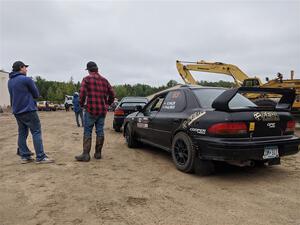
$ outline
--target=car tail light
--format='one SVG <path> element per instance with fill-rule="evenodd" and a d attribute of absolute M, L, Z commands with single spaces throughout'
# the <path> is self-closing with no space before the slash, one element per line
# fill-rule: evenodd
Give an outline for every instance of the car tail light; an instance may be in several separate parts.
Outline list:
<path fill-rule="evenodd" d="M 123 110 L 119 108 L 120 109 L 116 109 L 114 113 L 115 116 L 123 116 L 124 115 L 124 111 Z"/>
<path fill-rule="evenodd" d="M 242 122 L 229 122 L 225 123 L 218 123 L 213 125 L 209 127 L 208 132 L 209 134 L 218 135 L 234 135 L 247 134 L 247 127 L 246 123 Z"/>
<path fill-rule="evenodd" d="M 287 124 L 286 128 L 285 133 L 294 133 L 295 129 L 296 121 L 295 120 L 291 120 L 287 122 Z"/>

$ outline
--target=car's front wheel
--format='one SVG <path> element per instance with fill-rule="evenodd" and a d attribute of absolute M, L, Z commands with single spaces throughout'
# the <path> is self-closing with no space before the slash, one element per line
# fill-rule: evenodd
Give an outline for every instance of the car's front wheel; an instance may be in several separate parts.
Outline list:
<path fill-rule="evenodd" d="M 138 146 L 138 142 L 135 138 L 133 134 L 132 128 L 131 128 L 130 124 L 127 124 L 125 127 L 124 134 L 127 145 L 130 148 L 134 148 Z"/>
<path fill-rule="evenodd" d="M 172 157 L 177 169 L 183 172 L 190 173 L 196 172 L 201 175 L 207 175 L 211 174 L 214 170 L 214 166 L 213 162 L 199 159 L 196 151 L 189 136 L 186 133 L 182 132 L 178 132 L 173 139 L 172 144 Z"/>

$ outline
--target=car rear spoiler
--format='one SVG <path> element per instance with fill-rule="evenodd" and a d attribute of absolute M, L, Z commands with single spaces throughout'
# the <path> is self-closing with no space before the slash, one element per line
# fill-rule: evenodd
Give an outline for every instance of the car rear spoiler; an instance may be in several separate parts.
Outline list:
<path fill-rule="evenodd" d="M 224 91 L 223 93 L 216 98 L 212 104 L 213 108 L 219 111 L 235 111 L 234 109 L 230 109 L 229 107 L 229 103 L 237 93 L 256 93 L 273 94 L 277 94 L 282 96 L 276 106 L 275 109 L 276 110 L 290 111 L 296 96 L 295 91 L 296 90 L 284 88 L 270 88 L 248 87 L 241 87 L 239 88 L 235 88 Z"/>

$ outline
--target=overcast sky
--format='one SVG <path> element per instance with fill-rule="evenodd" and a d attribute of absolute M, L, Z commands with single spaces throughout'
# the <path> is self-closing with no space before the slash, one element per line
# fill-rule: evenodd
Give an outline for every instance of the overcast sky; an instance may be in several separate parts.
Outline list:
<path fill-rule="evenodd" d="M 144 83 L 152 85 L 161 85 L 172 79 L 182 82 L 175 65 L 176 59 L 193 61 L 198 60 L 217 61 L 237 65 L 249 75 L 259 75 L 262 79 L 266 76 L 273 77 L 278 71 L 288 76 L 291 69 L 295 69 L 296 77 L 300 79 L 300 1 L 244 1 L 240 3 L 236 1 L 178 1 L 150 2 L 124 1 L 120 2 L 82 1 L 6 1 L 0 0 L 0 67 L 10 72 L 12 63 L 16 60 L 21 60 L 30 65 L 29 72 L 30 76 L 40 75 L 48 80 L 68 80 L 72 75 L 75 81 L 81 81 L 86 74 L 85 68 L 87 61 L 92 60 L 98 63 L 101 72 L 113 85 L 127 83 Z M 196 79 L 219 80 L 232 80 L 223 75 L 203 76 L 196 74 Z"/>

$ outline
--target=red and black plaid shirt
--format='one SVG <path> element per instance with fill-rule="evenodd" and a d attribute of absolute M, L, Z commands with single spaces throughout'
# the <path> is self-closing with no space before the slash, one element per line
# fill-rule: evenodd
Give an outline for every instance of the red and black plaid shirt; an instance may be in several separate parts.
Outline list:
<path fill-rule="evenodd" d="M 81 107 L 85 106 L 87 111 L 93 116 L 106 115 L 107 109 L 109 105 L 113 103 L 114 99 L 114 92 L 109 82 L 97 72 L 94 72 L 83 78 L 81 85 L 80 92 L 80 103 Z"/>

